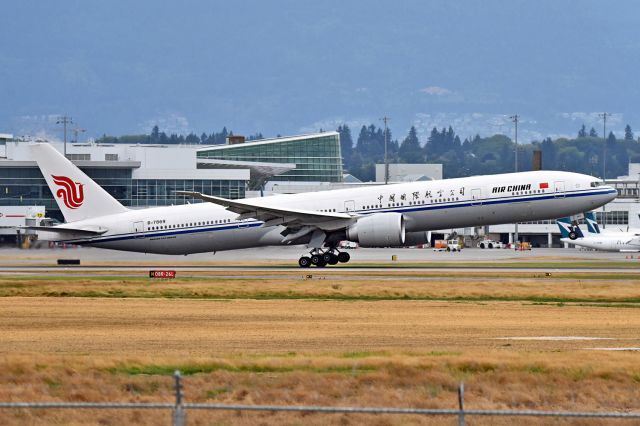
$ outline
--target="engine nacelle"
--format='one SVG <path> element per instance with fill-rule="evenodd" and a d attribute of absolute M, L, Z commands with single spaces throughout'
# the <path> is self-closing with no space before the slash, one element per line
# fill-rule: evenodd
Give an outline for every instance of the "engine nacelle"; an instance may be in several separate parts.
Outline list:
<path fill-rule="evenodd" d="M 405 244 L 405 225 L 402 213 L 378 213 L 373 215 L 360 218 L 357 222 L 346 229 L 346 235 L 348 240 L 358 242 L 361 247 L 380 247 L 401 246 Z"/>
<path fill-rule="evenodd" d="M 429 231 L 418 231 L 416 232 L 407 232 L 405 236 L 405 241 L 403 245 L 407 247 L 412 246 L 424 245 L 430 242 L 429 237 Z"/>

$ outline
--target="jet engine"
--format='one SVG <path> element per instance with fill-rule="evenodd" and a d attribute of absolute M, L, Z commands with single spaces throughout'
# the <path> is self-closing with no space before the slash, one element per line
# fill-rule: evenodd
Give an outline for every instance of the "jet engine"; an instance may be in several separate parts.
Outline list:
<path fill-rule="evenodd" d="M 358 242 L 361 247 L 380 247 L 401 246 L 405 244 L 405 225 L 402 213 L 378 213 L 373 215 L 360 218 L 357 222 L 346 229 L 346 235 L 348 240 Z"/>
<path fill-rule="evenodd" d="M 429 237 L 429 231 L 419 231 L 417 232 L 407 232 L 405 236 L 405 240 L 403 246 L 416 246 L 426 244 L 430 242 Z"/>

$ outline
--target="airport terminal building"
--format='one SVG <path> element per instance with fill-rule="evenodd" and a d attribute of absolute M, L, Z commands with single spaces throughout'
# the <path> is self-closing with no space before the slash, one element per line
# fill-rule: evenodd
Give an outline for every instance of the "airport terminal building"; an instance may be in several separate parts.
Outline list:
<path fill-rule="evenodd" d="M 231 199 L 243 198 L 250 193 L 257 194 L 269 180 L 315 183 L 320 182 L 338 183 L 342 181 L 342 164 L 338 132 L 326 132 L 299 136 L 269 139 L 247 142 L 237 137 L 225 145 L 212 146 L 192 145 L 144 145 L 75 143 L 49 142 L 124 205 L 132 208 L 185 204 L 199 201 L 175 194 L 177 190 L 195 191 Z M 36 163 L 31 159 L 28 147 L 32 141 L 16 139 L 5 133 L 0 140 L 0 206 L 45 206 L 48 216 L 63 220 L 58 207 Z"/>

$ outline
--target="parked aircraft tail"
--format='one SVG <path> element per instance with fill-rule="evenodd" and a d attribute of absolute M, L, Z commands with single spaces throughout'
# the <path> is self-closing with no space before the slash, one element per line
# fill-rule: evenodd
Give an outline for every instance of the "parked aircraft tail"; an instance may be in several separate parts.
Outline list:
<path fill-rule="evenodd" d="M 64 156 L 49 144 L 39 143 L 30 146 L 31 153 L 48 185 L 64 217 L 66 222 L 73 222 L 95 217 L 125 212 L 128 210 Z"/>
<path fill-rule="evenodd" d="M 557 219 L 556 222 L 559 227 L 562 238 L 568 238 L 572 240 L 579 238 L 583 238 L 584 235 L 579 227 L 573 223 L 569 217 L 564 217 L 566 218 Z"/>
<path fill-rule="evenodd" d="M 601 232 L 594 212 L 588 212 L 586 213 L 585 214 L 585 220 L 588 228 L 588 232 L 591 234 L 598 234 Z"/>

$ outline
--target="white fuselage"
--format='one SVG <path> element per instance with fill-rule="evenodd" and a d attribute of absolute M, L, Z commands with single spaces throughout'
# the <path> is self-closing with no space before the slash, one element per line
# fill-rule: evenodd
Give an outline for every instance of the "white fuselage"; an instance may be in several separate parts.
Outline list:
<path fill-rule="evenodd" d="M 640 236 L 634 232 L 607 232 L 594 235 L 590 235 L 574 240 L 567 238 L 562 238 L 561 241 L 566 243 L 573 244 L 577 246 L 596 250 L 622 252 L 640 252 Z"/>
<path fill-rule="evenodd" d="M 250 200 L 264 207 L 330 212 L 346 212 L 357 217 L 384 212 L 398 212 L 404 215 L 407 233 L 412 232 L 548 219 L 573 215 L 599 207 L 614 199 L 617 191 L 607 186 L 591 187 L 594 178 L 585 175 L 563 172 L 539 171 L 387 185 L 298 194 L 272 196 Z M 141 209 L 69 223 L 60 227 L 87 228 L 101 227 L 109 230 L 100 236 L 88 238 L 75 238 L 69 242 L 113 249 L 141 252 L 169 254 L 186 254 L 285 244 L 282 226 L 264 226 L 263 222 L 252 219 L 241 220 L 238 215 L 210 202 L 175 206 Z"/>

